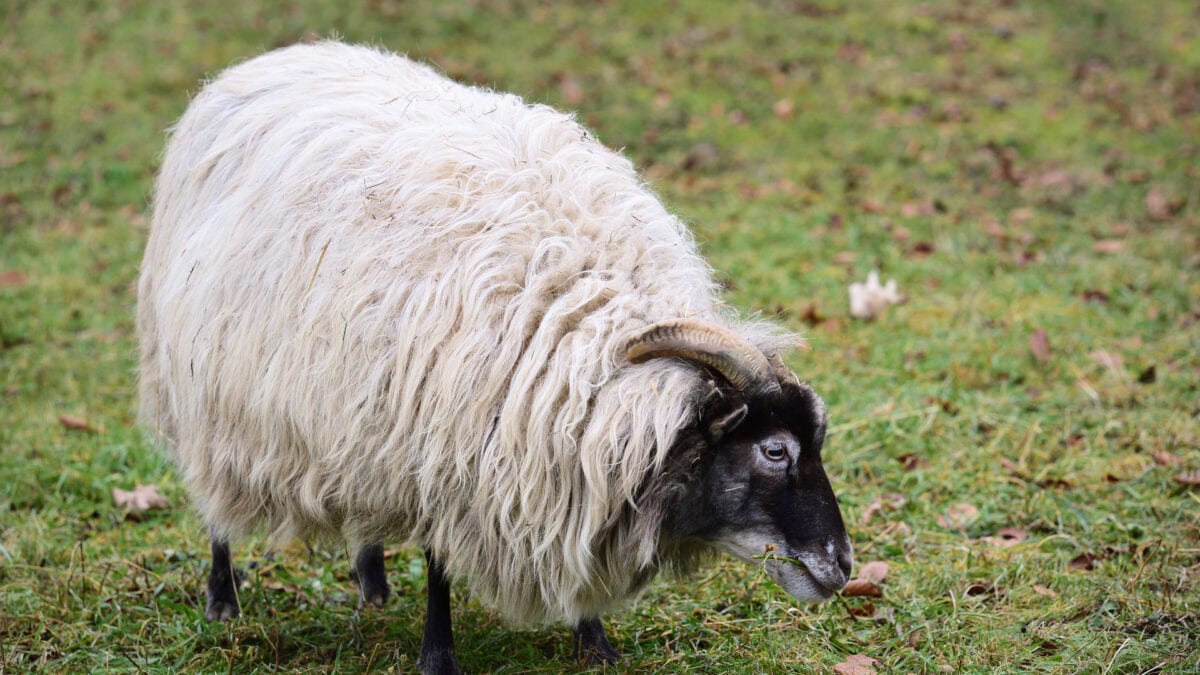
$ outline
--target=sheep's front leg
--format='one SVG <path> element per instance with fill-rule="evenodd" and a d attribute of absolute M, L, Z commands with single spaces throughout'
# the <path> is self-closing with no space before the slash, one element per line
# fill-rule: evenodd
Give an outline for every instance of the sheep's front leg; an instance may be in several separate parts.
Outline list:
<path fill-rule="evenodd" d="M 360 597 L 360 606 L 371 605 L 382 608 L 390 595 L 390 591 L 386 577 L 384 557 L 384 549 L 382 544 L 371 544 L 361 547 L 356 556 L 353 570 L 359 587 Z"/>
<path fill-rule="evenodd" d="M 599 618 L 580 620 L 573 629 L 573 640 L 575 657 L 578 662 L 587 665 L 597 665 L 614 664 L 620 661 L 621 655 L 609 642 Z"/>
<path fill-rule="evenodd" d="M 212 565 L 208 579 L 205 618 L 211 621 L 223 621 L 239 616 L 240 610 L 235 583 L 235 574 L 232 565 L 228 541 L 214 537 L 211 540 Z"/>
<path fill-rule="evenodd" d="M 462 672 L 457 662 L 454 649 L 450 610 L 450 586 L 441 564 L 429 549 L 426 549 L 428 587 L 427 614 L 418 663 L 421 672 L 427 675 L 458 675 Z"/>

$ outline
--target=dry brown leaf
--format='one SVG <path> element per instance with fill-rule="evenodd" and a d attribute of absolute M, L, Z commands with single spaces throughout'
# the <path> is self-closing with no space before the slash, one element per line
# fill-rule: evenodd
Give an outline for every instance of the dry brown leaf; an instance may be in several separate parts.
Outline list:
<path fill-rule="evenodd" d="M 899 212 L 901 216 L 911 218 L 919 216 L 928 216 L 934 214 L 934 208 L 932 202 L 907 202 L 900 205 Z"/>
<path fill-rule="evenodd" d="M 585 99 L 585 94 L 582 87 L 576 79 L 569 77 L 563 77 L 559 83 L 560 92 L 565 102 L 572 106 L 581 104 Z"/>
<path fill-rule="evenodd" d="M 871 602 L 863 602 L 862 604 L 856 607 L 848 607 L 848 610 L 851 616 L 865 618 L 873 617 L 877 608 Z"/>
<path fill-rule="evenodd" d="M 1140 373 L 1137 378 L 1137 382 L 1141 384 L 1153 384 L 1156 380 L 1156 365 L 1151 365 Z"/>
<path fill-rule="evenodd" d="M 897 459 L 901 464 L 904 471 L 908 472 L 927 465 L 927 463 L 921 456 L 911 453 L 904 453 L 897 457 Z"/>
<path fill-rule="evenodd" d="M 857 253 L 850 251 L 842 251 L 834 254 L 832 259 L 835 264 L 842 265 L 852 264 L 857 258 Z"/>
<path fill-rule="evenodd" d="M 885 212 L 885 208 L 880 202 L 868 199 L 860 202 L 859 207 L 864 213 L 877 214 Z"/>
<path fill-rule="evenodd" d="M 997 531 L 996 536 L 1008 540 L 1018 543 L 1025 540 L 1028 535 L 1023 529 L 1007 527 Z"/>
<path fill-rule="evenodd" d="M 1047 334 L 1044 329 L 1038 328 L 1032 334 L 1030 338 L 1030 348 L 1036 360 L 1043 363 L 1049 360 L 1051 355 Z"/>
<path fill-rule="evenodd" d="M 1099 364 L 1115 374 L 1119 374 L 1123 367 L 1123 358 L 1120 354 L 1116 354 L 1103 350 L 1095 350 L 1090 353 L 1090 357 Z"/>
<path fill-rule="evenodd" d="M 1183 463 L 1183 459 L 1177 455 L 1164 450 L 1156 450 L 1148 453 L 1155 463 L 1161 466 L 1176 466 Z"/>
<path fill-rule="evenodd" d="M 1196 486 L 1200 485 L 1200 469 L 1188 472 L 1182 472 L 1174 477 L 1174 479 L 1177 483 L 1188 486 Z"/>
<path fill-rule="evenodd" d="M 1163 190 L 1155 186 L 1149 190 L 1145 198 L 1145 205 L 1147 214 L 1151 219 L 1159 221 L 1170 219 L 1173 210 Z"/>
<path fill-rule="evenodd" d="M 930 256 L 935 250 L 935 246 L 932 242 L 924 241 L 916 242 L 910 251 L 911 256 L 916 259 L 921 259 Z"/>
<path fill-rule="evenodd" d="M 1102 253 L 1111 254 L 1118 253 L 1124 250 L 1125 244 L 1124 240 L 1111 239 L 1096 241 L 1093 246 L 1093 250 L 1098 253 Z"/>
<path fill-rule="evenodd" d="M 1090 553 L 1084 553 L 1071 560 L 1069 564 L 1071 568 L 1087 571 L 1095 570 L 1095 561 L 1100 560 L 1100 556 Z"/>
<path fill-rule="evenodd" d="M 989 544 L 1004 547 L 1010 547 L 1019 544 L 1027 538 L 1027 533 L 1023 530 L 1016 528 L 1000 528 L 995 535 L 981 538 L 981 540 Z"/>
<path fill-rule="evenodd" d="M 865 509 L 859 521 L 861 525 L 866 525 L 876 513 L 882 509 L 883 505 L 880 499 L 877 498 Z"/>
<path fill-rule="evenodd" d="M 94 432 L 100 431 L 101 429 L 91 424 L 84 419 L 70 415 L 60 414 L 57 419 L 63 427 L 70 430 Z"/>
<path fill-rule="evenodd" d="M 775 102 L 772 107 L 774 114 L 781 119 L 787 119 L 791 118 L 794 112 L 794 105 L 792 101 L 787 99 L 782 99 Z"/>
<path fill-rule="evenodd" d="M 133 491 L 129 491 L 113 488 L 112 493 L 114 503 L 117 508 L 126 509 L 130 515 L 143 513 L 151 509 L 164 509 L 169 508 L 169 504 L 159 493 L 157 486 L 151 485 L 137 485 Z"/>
<path fill-rule="evenodd" d="M 1039 585 L 1032 585 L 1032 590 L 1037 594 L 1049 597 L 1058 597 L 1058 593 L 1046 587 Z"/>
<path fill-rule="evenodd" d="M 993 583 L 986 581 L 973 581 L 964 591 L 964 595 L 972 597 L 982 595 L 989 595 L 995 593 L 996 588 Z"/>
<path fill-rule="evenodd" d="M 26 281 L 25 275 L 21 272 L 17 270 L 0 271 L 0 287 L 10 286 L 13 287 L 19 287 L 25 285 Z"/>
<path fill-rule="evenodd" d="M 875 659 L 859 654 L 855 654 L 850 656 L 844 661 L 834 666 L 834 672 L 838 675 L 875 675 L 876 669 L 881 664 Z"/>
<path fill-rule="evenodd" d="M 873 561 L 865 564 L 861 567 L 858 573 L 858 578 L 876 583 L 877 584 L 883 581 L 887 574 L 889 567 L 888 562 L 878 561 Z"/>
<path fill-rule="evenodd" d="M 882 593 L 879 587 L 873 581 L 866 579 L 859 578 L 849 581 L 840 594 L 844 596 L 849 597 L 863 596 L 864 597 L 880 597 Z"/>
<path fill-rule="evenodd" d="M 937 515 L 937 521 L 943 526 L 949 528 L 962 530 L 977 520 L 979 516 L 979 512 L 977 508 L 970 504 L 964 503 L 959 503 L 949 507 L 944 515 Z"/>

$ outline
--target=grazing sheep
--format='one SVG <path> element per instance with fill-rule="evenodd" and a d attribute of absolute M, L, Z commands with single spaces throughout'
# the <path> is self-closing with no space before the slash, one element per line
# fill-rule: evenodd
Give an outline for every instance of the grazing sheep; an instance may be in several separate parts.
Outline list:
<path fill-rule="evenodd" d="M 791 340 L 771 325 L 739 322 L 723 311 L 710 273 L 688 232 L 637 177 L 629 161 L 603 146 L 569 116 L 520 98 L 456 84 L 424 66 L 375 49 L 323 43 L 283 48 L 229 69 L 199 92 L 171 134 L 156 187 L 152 227 L 139 282 L 140 392 L 143 423 L 165 441 L 213 540 L 206 617 L 229 619 L 239 614 L 228 543 L 258 528 L 283 538 L 343 535 L 353 548 L 362 601 L 382 605 L 388 594 L 381 547 L 385 539 L 422 545 L 429 561 L 429 610 L 419 663 L 426 672 L 456 672 L 449 612 L 449 580 L 462 579 L 471 593 L 516 622 L 566 620 L 574 625 L 577 657 L 592 662 L 616 661 L 598 617 L 638 591 L 660 570 L 686 570 L 714 547 L 747 560 L 773 550 L 764 567 L 799 600 L 822 600 L 844 585 L 850 570 L 850 544 L 819 457 L 826 423 L 822 400 L 783 365 L 778 350 Z"/>

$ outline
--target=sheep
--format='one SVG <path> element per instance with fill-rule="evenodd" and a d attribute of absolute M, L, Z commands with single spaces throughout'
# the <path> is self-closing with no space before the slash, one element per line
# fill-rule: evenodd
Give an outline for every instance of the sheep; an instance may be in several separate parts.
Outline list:
<path fill-rule="evenodd" d="M 418 662 L 424 672 L 457 672 L 450 613 L 450 581 L 462 581 L 470 593 L 515 623 L 564 621 L 572 625 L 576 657 L 591 664 L 617 661 L 599 618 L 634 595 L 659 572 L 687 572 L 715 550 L 753 561 L 800 601 L 821 601 L 846 584 L 852 548 L 820 458 L 827 418 L 821 398 L 784 365 L 782 354 L 796 339 L 768 322 L 739 319 L 722 304 L 713 276 L 688 230 L 642 182 L 626 157 L 605 147 L 569 115 L 501 93 L 455 83 L 426 66 L 375 48 L 325 42 L 278 49 L 229 68 L 201 89 L 171 132 L 154 190 L 151 227 L 138 283 L 141 423 L 165 445 L 213 542 L 205 617 L 223 621 L 240 615 L 229 545 L 256 530 L 280 538 L 344 538 L 350 547 L 362 605 L 383 605 L 388 596 L 382 543 L 392 541 L 423 547 L 428 563 L 428 614 Z"/>

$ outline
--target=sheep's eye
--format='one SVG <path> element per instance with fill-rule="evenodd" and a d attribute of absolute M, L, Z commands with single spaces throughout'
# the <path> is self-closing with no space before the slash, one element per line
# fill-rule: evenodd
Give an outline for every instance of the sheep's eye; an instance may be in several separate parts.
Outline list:
<path fill-rule="evenodd" d="M 762 452 L 767 459 L 773 461 L 781 461 L 787 458 L 787 448 L 781 444 L 772 443 L 763 447 Z"/>

